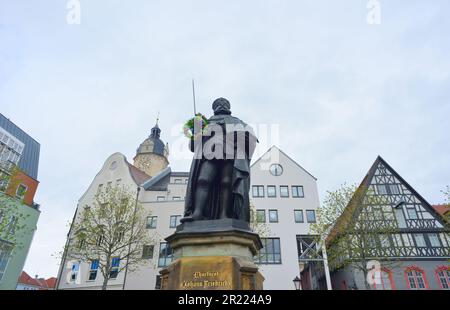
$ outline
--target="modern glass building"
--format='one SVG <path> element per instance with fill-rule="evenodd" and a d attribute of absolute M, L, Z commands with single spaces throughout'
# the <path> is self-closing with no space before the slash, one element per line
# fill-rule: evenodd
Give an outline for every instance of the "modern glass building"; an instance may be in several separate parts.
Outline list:
<path fill-rule="evenodd" d="M 16 142 L 19 141 L 23 144 L 21 149 L 17 150 L 20 156 L 20 160 L 18 162 L 18 167 L 26 174 L 36 180 L 38 176 L 38 172 L 40 149 L 40 144 L 29 135 L 7 118 L 2 114 L 0 112 L 0 141 L 6 141 L 7 146 L 12 141 Z M 2 133 L 6 133 L 8 134 L 2 137 Z M 11 138 L 11 140 L 7 139 L 7 136 Z M 4 145 L 4 142 L 0 142 L 0 143 Z"/>

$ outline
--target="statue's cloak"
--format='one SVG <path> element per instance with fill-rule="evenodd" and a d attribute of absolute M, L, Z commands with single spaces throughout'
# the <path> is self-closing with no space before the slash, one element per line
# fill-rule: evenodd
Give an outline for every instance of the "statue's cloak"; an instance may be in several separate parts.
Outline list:
<path fill-rule="evenodd" d="M 239 158 L 227 159 L 233 161 L 232 190 L 233 197 L 232 200 L 233 204 L 232 213 L 228 215 L 233 218 L 250 222 L 249 192 L 250 188 L 250 163 L 257 141 L 252 128 L 248 125 L 239 119 L 230 115 L 214 115 L 208 120 L 209 126 L 218 125 L 225 129 L 227 124 L 238 125 L 244 129 L 245 141 L 245 150 L 241 150 L 243 155 Z M 185 217 L 193 214 L 195 207 L 195 197 L 194 195 L 201 166 L 207 159 L 202 156 L 202 147 L 212 136 L 202 136 L 202 144 L 191 141 L 190 147 L 194 154 L 194 158 L 191 165 L 185 200 Z M 207 219 L 219 219 L 220 213 L 219 207 L 220 189 L 220 182 L 213 182 L 208 204 L 203 216 Z M 227 134 L 231 134 L 230 130 Z"/>

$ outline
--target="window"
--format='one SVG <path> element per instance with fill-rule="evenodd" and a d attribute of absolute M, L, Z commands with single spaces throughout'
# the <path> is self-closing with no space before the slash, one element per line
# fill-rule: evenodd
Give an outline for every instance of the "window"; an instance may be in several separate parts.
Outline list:
<path fill-rule="evenodd" d="M 440 239 L 444 247 L 450 247 L 450 234 L 443 233 L 439 233 Z"/>
<path fill-rule="evenodd" d="M 116 257 L 114 259 L 113 257 L 111 263 L 110 278 L 113 279 L 117 278 L 119 271 L 120 262 L 120 258 Z"/>
<path fill-rule="evenodd" d="M 407 207 L 406 209 L 407 211 L 408 219 L 418 219 L 417 211 L 416 211 L 415 207 Z"/>
<path fill-rule="evenodd" d="M 97 239 L 97 246 L 100 246 L 102 244 L 103 240 L 103 234 L 100 234 Z"/>
<path fill-rule="evenodd" d="M 147 221 L 146 228 L 149 229 L 156 229 L 157 225 L 157 216 L 149 216 L 148 218 L 147 216 Z"/>
<path fill-rule="evenodd" d="M 280 197 L 289 197 L 289 191 L 288 186 L 280 186 Z"/>
<path fill-rule="evenodd" d="M 270 173 L 275 176 L 279 176 L 283 173 L 283 169 L 281 165 L 279 164 L 272 164 L 269 169 L 270 169 Z"/>
<path fill-rule="evenodd" d="M 265 223 L 266 221 L 266 217 L 265 210 L 257 210 L 257 214 L 256 221 L 258 223 Z"/>
<path fill-rule="evenodd" d="M 387 190 L 386 185 L 382 184 L 380 185 L 379 183 L 377 186 L 378 194 L 382 195 L 386 195 L 387 194 Z"/>
<path fill-rule="evenodd" d="M 111 180 L 110 182 L 107 182 L 107 188 L 110 189 L 111 189 L 112 185 L 112 184 Z"/>
<path fill-rule="evenodd" d="M 381 247 L 386 248 L 392 247 L 391 246 L 390 240 L 388 235 L 382 234 L 384 235 L 379 235 L 380 243 L 381 243 Z"/>
<path fill-rule="evenodd" d="M 123 228 L 119 228 L 114 232 L 115 234 L 115 238 L 117 241 L 118 242 L 122 242 L 122 241 L 124 237 L 125 230 Z"/>
<path fill-rule="evenodd" d="M 20 184 L 17 189 L 16 194 L 16 198 L 23 199 L 28 188 L 28 187 L 22 184 Z"/>
<path fill-rule="evenodd" d="M 262 238 L 261 240 L 263 244 L 263 248 L 260 251 L 255 257 L 254 259 L 256 264 L 281 264 L 281 258 L 280 239 L 278 238 Z"/>
<path fill-rule="evenodd" d="M 9 182 L 9 176 L 6 174 L 0 171 L 0 191 L 5 191 L 7 189 Z"/>
<path fill-rule="evenodd" d="M 172 262 L 173 258 L 173 251 L 169 244 L 167 242 L 164 242 L 160 243 L 159 257 L 158 262 L 158 267 L 164 267 L 168 265 Z"/>
<path fill-rule="evenodd" d="M 182 215 L 173 215 L 175 216 L 170 216 L 170 228 L 175 228 L 180 224 L 181 216 Z"/>
<path fill-rule="evenodd" d="M 151 259 L 153 258 L 154 250 L 154 245 L 145 245 L 143 246 L 142 257 L 144 259 Z"/>
<path fill-rule="evenodd" d="M 121 181 L 121 179 L 117 179 L 116 182 L 116 187 L 119 187 L 121 184 L 122 179 Z"/>
<path fill-rule="evenodd" d="M 373 285 L 373 289 L 378 290 L 390 290 L 395 289 L 394 281 L 393 278 L 392 273 L 389 269 L 383 268 L 380 272 L 380 277 L 379 279 L 375 279 L 375 277 L 376 273 L 373 273 L 374 284 Z M 375 280 L 379 280 L 380 281 L 375 281 Z M 380 283 L 375 283 L 378 282 Z"/>
<path fill-rule="evenodd" d="M 174 183 L 177 184 L 181 184 L 182 183 L 182 179 L 177 179 L 179 178 L 175 179 L 174 178 Z"/>
<path fill-rule="evenodd" d="M 72 283 L 76 282 L 78 275 L 80 267 L 80 263 L 78 262 L 76 262 L 72 264 L 70 280 Z"/>
<path fill-rule="evenodd" d="M 440 266 L 436 271 L 436 276 L 440 286 L 443 289 L 450 289 L 450 266 Z"/>
<path fill-rule="evenodd" d="M 297 235 L 296 237 L 298 254 L 298 258 L 301 259 L 316 259 L 320 256 L 316 242 L 318 237 L 317 235 Z"/>
<path fill-rule="evenodd" d="M 306 210 L 307 222 L 310 223 L 314 223 L 316 222 L 315 211 L 313 210 Z"/>
<path fill-rule="evenodd" d="M 271 197 L 270 198 L 276 197 L 276 186 L 271 186 L 271 185 L 267 187 L 267 197 Z"/>
<path fill-rule="evenodd" d="M 390 193 L 394 195 L 396 195 L 400 194 L 399 188 L 397 184 L 390 184 L 389 187 Z"/>
<path fill-rule="evenodd" d="M 96 280 L 98 271 L 99 264 L 99 260 L 93 260 L 92 262 L 91 260 L 89 275 L 89 281 L 93 281 Z"/>
<path fill-rule="evenodd" d="M 173 199 L 174 201 L 178 201 L 181 200 L 181 197 L 177 196 L 174 196 Z"/>
<path fill-rule="evenodd" d="M 415 242 L 416 242 L 416 246 L 421 247 L 426 247 L 425 238 L 424 240 L 424 235 L 422 234 L 413 234 Z"/>
<path fill-rule="evenodd" d="M 398 226 L 400 228 L 406 228 L 406 223 L 404 215 L 402 208 L 396 208 L 395 211 L 395 216 L 397 220 Z"/>
<path fill-rule="evenodd" d="M 415 246 L 414 245 L 412 238 L 412 235 L 410 234 L 401 234 L 403 241 L 404 245 L 407 247 Z"/>
<path fill-rule="evenodd" d="M 303 198 L 304 196 L 303 186 L 292 186 L 292 197 L 295 198 Z"/>
<path fill-rule="evenodd" d="M 303 214 L 303 210 L 294 210 L 294 215 L 296 224 L 297 223 L 303 223 L 304 221 Z"/>
<path fill-rule="evenodd" d="M 165 201 L 165 197 L 163 196 L 157 196 L 157 201 Z"/>
<path fill-rule="evenodd" d="M 392 239 L 394 243 L 394 246 L 397 247 L 401 247 L 403 246 L 401 234 L 392 234 Z"/>
<path fill-rule="evenodd" d="M 100 184 L 98 185 L 97 194 L 100 194 L 103 188 L 103 184 Z"/>
<path fill-rule="evenodd" d="M 78 241 L 78 249 L 83 249 L 85 244 L 85 238 L 80 238 Z"/>
<path fill-rule="evenodd" d="M 437 233 L 429 233 L 428 236 L 430 243 L 432 247 L 441 247 L 441 243 L 439 237 Z"/>
<path fill-rule="evenodd" d="M 428 288 L 424 271 L 417 267 L 413 266 L 414 267 L 409 267 L 405 269 L 405 274 L 407 281 L 408 287 L 411 289 L 424 289 Z"/>
<path fill-rule="evenodd" d="M 269 210 L 269 222 L 272 223 L 277 223 L 278 221 L 278 211 L 276 210 Z"/>
<path fill-rule="evenodd" d="M 264 186 L 256 185 L 255 184 L 252 188 L 253 192 L 253 197 L 264 197 Z"/>
<path fill-rule="evenodd" d="M 0 281 L 2 280 L 3 276 L 6 271 L 7 266 L 10 258 L 11 257 L 12 245 L 0 239 Z"/>

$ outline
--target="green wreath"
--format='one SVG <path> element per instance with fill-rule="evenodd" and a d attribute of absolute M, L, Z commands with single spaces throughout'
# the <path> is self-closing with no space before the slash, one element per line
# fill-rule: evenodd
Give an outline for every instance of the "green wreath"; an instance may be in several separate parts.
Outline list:
<path fill-rule="evenodd" d="M 190 139 L 193 137 L 196 138 L 206 132 L 207 127 L 209 123 L 206 117 L 200 113 L 197 113 L 195 116 L 187 121 L 186 122 L 183 127 L 183 131 L 185 136 Z M 197 132 L 194 136 L 194 127 L 196 123 L 201 123 L 201 128 L 202 128 L 201 132 Z"/>

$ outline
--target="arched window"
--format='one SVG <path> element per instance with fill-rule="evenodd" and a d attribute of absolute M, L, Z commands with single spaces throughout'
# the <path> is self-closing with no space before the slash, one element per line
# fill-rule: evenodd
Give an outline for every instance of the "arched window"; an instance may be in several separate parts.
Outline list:
<path fill-rule="evenodd" d="M 416 266 L 410 266 L 405 269 L 405 276 L 407 284 L 409 289 L 418 289 L 416 290 L 424 289 L 428 289 L 428 285 L 425 272 L 420 268 Z"/>
<path fill-rule="evenodd" d="M 382 268 L 380 272 L 380 283 L 375 283 L 378 281 L 374 281 L 373 288 L 373 289 L 378 290 L 393 290 L 395 289 L 395 285 L 392 273 L 393 272 L 386 268 Z M 373 277 L 375 277 L 375 274 L 373 274 Z"/>
<path fill-rule="evenodd" d="M 439 284 L 442 289 L 450 289 L 450 266 L 441 266 L 436 269 L 435 274 Z"/>

